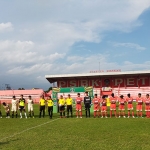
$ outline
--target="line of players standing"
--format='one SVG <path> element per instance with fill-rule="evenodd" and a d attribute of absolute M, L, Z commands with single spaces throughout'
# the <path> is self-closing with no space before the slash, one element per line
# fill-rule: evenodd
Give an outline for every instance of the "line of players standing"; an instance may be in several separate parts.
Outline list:
<path fill-rule="evenodd" d="M 88 92 L 85 92 L 85 96 L 83 101 L 81 97 L 80 98 L 80 93 L 77 94 L 76 103 L 76 117 L 78 118 L 82 118 L 82 101 L 84 102 L 85 110 L 85 115 L 86 117 L 90 117 L 90 111 L 91 105 L 93 102 L 94 113 L 94 117 L 98 116 L 99 117 L 103 118 L 103 117 L 107 118 L 107 100 L 104 95 L 102 98 L 98 98 L 96 93 L 93 98 L 92 101 L 90 96 L 88 96 Z M 112 113 L 114 113 L 115 117 L 119 117 L 119 119 L 122 115 L 126 119 L 125 112 L 126 105 L 127 103 L 128 117 L 129 118 L 131 114 L 134 119 L 134 115 L 133 104 L 133 99 L 130 94 L 127 94 L 127 97 L 123 98 L 125 97 L 122 94 L 119 98 L 115 96 L 114 97 L 114 93 L 112 93 L 110 99 L 109 97 L 110 103 L 110 118 L 112 117 Z M 136 105 L 137 117 L 143 117 L 143 103 L 145 107 L 146 117 L 149 118 L 150 116 L 150 98 L 148 93 L 145 98 L 142 97 L 140 93 L 139 93 L 136 99 Z M 25 118 L 27 118 L 26 109 L 26 102 L 22 94 L 20 98 L 18 101 L 14 95 L 12 101 L 12 109 L 11 107 L 12 114 L 12 118 L 16 117 L 17 119 L 18 115 L 17 111 L 19 108 L 20 112 L 20 118 L 22 118 L 22 112 L 24 112 Z M 71 113 L 71 117 L 73 117 L 73 107 L 72 109 L 73 100 L 70 95 L 69 93 L 67 98 L 65 100 L 61 94 L 59 101 L 58 102 L 59 106 L 60 118 L 66 117 L 65 114 L 65 106 L 67 106 L 67 117 L 69 117 L 69 112 Z M 46 101 L 45 99 L 43 95 L 42 95 L 39 102 L 39 118 L 41 118 L 42 113 L 44 118 L 45 114 L 46 106 L 48 107 L 48 112 L 50 119 L 52 119 L 53 113 L 53 106 L 54 104 L 52 99 L 50 95 Z M 33 100 L 30 95 L 27 100 L 29 117 L 33 117 L 34 118 L 33 104 Z M 5 110 L 7 118 L 10 118 L 10 106 L 4 102 L 3 101 L 3 106 Z M 118 111 L 119 111 L 117 115 L 116 108 L 119 103 Z M 0 118 L 2 118 L 1 109 L 0 111 Z"/>
<path fill-rule="evenodd" d="M 9 105 L 10 104 L 8 104 L 4 102 L 2 104 L 3 108 L 4 107 L 6 114 L 6 118 L 10 118 L 10 110 L 12 113 L 12 118 L 16 117 L 17 119 L 18 115 L 18 109 L 20 112 L 20 118 L 22 118 L 22 112 L 24 112 L 25 118 L 27 118 L 26 109 L 26 101 L 23 96 L 24 95 L 20 95 L 20 97 L 18 101 L 14 95 L 11 101 L 11 109 Z M 34 118 L 33 103 L 33 98 L 32 100 L 31 96 L 28 96 L 27 102 L 28 104 L 28 109 L 29 117 L 31 117 L 31 113 L 33 118 Z M 0 118 L 2 118 L 2 114 L 0 109 Z"/>
<path fill-rule="evenodd" d="M 130 94 L 127 94 L 127 96 L 125 98 L 122 94 L 120 97 L 116 97 L 112 92 L 110 99 L 109 97 L 110 105 L 110 119 L 113 115 L 113 112 L 116 118 L 120 118 L 122 115 L 125 119 L 126 117 L 125 110 L 127 106 L 128 113 L 127 116 L 129 119 L 132 115 L 132 118 L 135 118 L 134 114 L 133 103 L 134 100 Z M 90 96 L 88 96 L 88 92 L 84 93 L 86 94 L 84 98 L 85 114 L 86 117 L 90 117 L 90 108 L 92 103 L 93 103 L 94 115 L 94 117 L 99 117 L 103 118 L 103 117 L 107 118 L 107 108 L 108 110 L 107 104 L 107 100 L 105 96 L 102 96 L 102 98 L 98 98 L 96 93 L 92 101 Z M 142 98 L 141 93 L 139 93 L 135 100 L 136 100 L 136 112 L 137 112 L 136 116 L 137 118 L 139 117 L 143 118 L 143 103 L 145 110 L 147 119 L 148 118 L 150 118 L 150 98 L 148 93 L 146 96 L 147 97 L 143 97 Z M 67 105 L 67 117 L 69 117 L 69 112 L 71 112 L 71 118 L 72 116 L 72 99 L 69 94 L 67 99 L 65 100 L 61 94 L 60 98 L 58 102 L 59 104 L 60 114 L 60 118 L 65 117 L 65 105 Z M 76 103 L 76 115 L 77 119 L 78 117 L 82 118 L 82 98 L 80 97 L 80 93 L 77 94 Z M 117 105 L 118 107 L 118 114 L 116 111 Z"/>

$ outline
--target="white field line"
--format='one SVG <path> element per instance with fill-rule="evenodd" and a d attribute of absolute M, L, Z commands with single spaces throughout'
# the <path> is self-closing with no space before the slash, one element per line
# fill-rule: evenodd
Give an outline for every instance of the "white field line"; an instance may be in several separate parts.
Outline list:
<path fill-rule="evenodd" d="M 26 129 L 20 132 L 14 134 L 10 136 L 2 138 L 1 140 L 0 138 L 0 141 L 7 140 L 5 139 L 11 138 L 17 135 L 19 135 L 27 131 L 34 129 L 38 127 L 40 127 L 44 125 L 58 120 L 59 119 L 61 118 L 57 118 L 57 119 L 52 120 L 39 125 L 29 128 Z"/>

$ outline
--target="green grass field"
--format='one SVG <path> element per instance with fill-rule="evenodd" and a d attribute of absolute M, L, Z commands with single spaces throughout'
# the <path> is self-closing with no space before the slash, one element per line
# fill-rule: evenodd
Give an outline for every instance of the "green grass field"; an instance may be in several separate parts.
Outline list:
<path fill-rule="evenodd" d="M 4 111 L 2 108 L 3 117 L 0 121 L 0 150 L 36 150 L 34 149 L 41 150 L 79 150 L 107 150 L 105 149 L 112 150 L 150 150 L 150 119 L 144 118 L 106 118 L 108 119 L 102 118 L 93 118 L 91 115 L 91 118 L 85 118 L 84 115 L 82 119 L 78 118 L 66 118 L 60 119 L 58 114 L 54 114 L 53 120 L 49 119 L 48 115 L 44 118 L 38 118 L 38 108 L 39 107 L 35 106 L 35 110 L 36 118 L 30 118 L 26 119 L 14 118 L 6 119 L 4 115 Z"/>

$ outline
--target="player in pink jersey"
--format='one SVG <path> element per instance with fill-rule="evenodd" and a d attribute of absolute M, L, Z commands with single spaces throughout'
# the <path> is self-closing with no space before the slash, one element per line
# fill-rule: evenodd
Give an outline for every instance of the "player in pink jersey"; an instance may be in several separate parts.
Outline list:
<path fill-rule="evenodd" d="M 97 98 L 97 94 L 95 94 L 93 99 L 92 102 L 94 106 L 94 118 L 98 115 L 99 118 L 100 116 L 100 100 L 101 99 Z"/>
<path fill-rule="evenodd" d="M 133 105 L 133 99 L 130 94 L 131 93 L 127 94 L 126 100 L 128 109 L 128 119 L 130 116 L 130 111 L 132 111 L 132 117 L 135 118 L 134 116 Z"/>
<path fill-rule="evenodd" d="M 125 104 L 126 100 L 125 100 L 123 95 L 121 95 L 119 99 L 119 119 L 121 115 L 125 118 L 126 118 L 125 115 Z"/>
<path fill-rule="evenodd" d="M 110 99 L 110 104 L 111 102 L 110 109 L 110 119 L 112 116 L 112 111 L 114 111 L 114 114 L 117 119 L 116 108 L 117 97 L 114 96 L 114 93 L 112 93 Z"/>
<path fill-rule="evenodd" d="M 146 117 L 149 118 L 150 116 L 150 101 L 149 94 L 146 94 L 146 98 L 144 99 L 145 107 Z"/>
<path fill-rule="evenodd" d="M 136 109 L 137 113 L 137 119 L 139 116 L 143 118 L 142 115 L 142 110 L 143 102 L 143 98 L 141 97 L 141 93 L 139 93 L 137 99 L 136 97 L 137 106 L 136 107 L 137 111 Z"/>
<path fill-rule="evenodd" d="M 101 113 L 102 117 L 101 117 L 102 119 L 105 115 L 105 118 L 107 118 L 107 101 L 105 97 L 106 96 L 102 96 L 101 105 Z"/>
<path fill-rule="evenodd" d="M 76 103 L 76 115 L 78 119 L 79 113 L 80 111 L 80 118 L 82 118 L 82 98 L 80 97 L 80 93 L 77 94 Z"/>

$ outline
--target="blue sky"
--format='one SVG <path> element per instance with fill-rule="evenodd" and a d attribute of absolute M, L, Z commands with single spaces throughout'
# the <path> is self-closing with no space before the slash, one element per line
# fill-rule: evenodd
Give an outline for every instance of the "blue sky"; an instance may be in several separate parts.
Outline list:
<path fill-rule="evenodd" d="M 1 52 L 0 67 L 1 71 L 0 78 L 0 88 L 2 89 L 7 82 L 14 89 L 21 87 L 29 89 L 30 88 L 37 87 L 47 89 L 50 85 L 45 78 L 45 75 L 57 74 L 80 73 L 86 73 L 92 70 L 98 70 L 100 61 L 100 69 L 104 70 L 113 69 L 121 69 L 122 71 L 135 70 L 150 70 L 150 22 L 150 0 L 88 0 L 31 0 L 33 1 L 15 0 L 11 1 L 1 0 L 0 3 L 0 54 Z"/>

